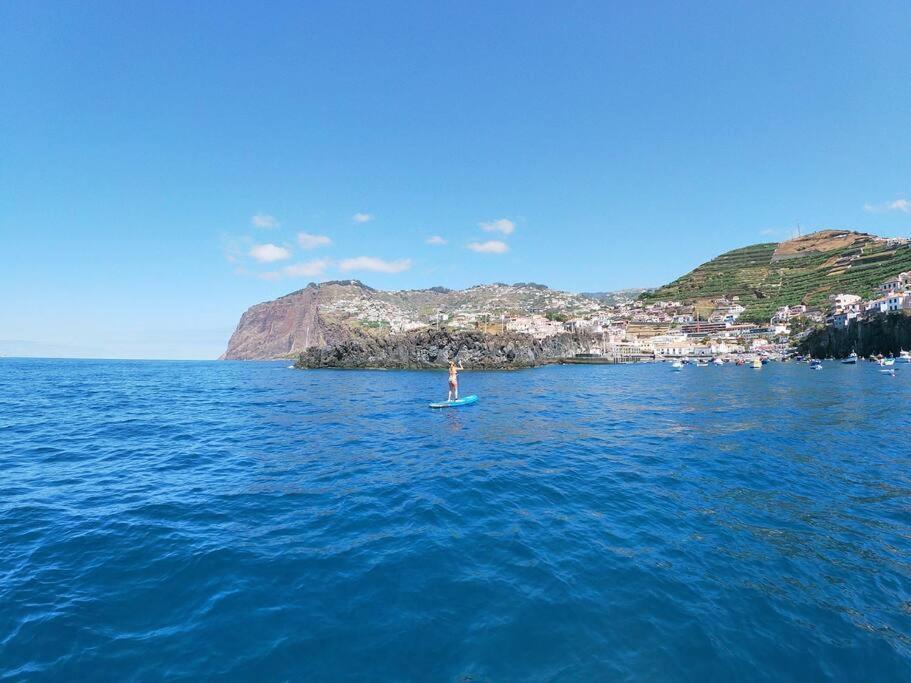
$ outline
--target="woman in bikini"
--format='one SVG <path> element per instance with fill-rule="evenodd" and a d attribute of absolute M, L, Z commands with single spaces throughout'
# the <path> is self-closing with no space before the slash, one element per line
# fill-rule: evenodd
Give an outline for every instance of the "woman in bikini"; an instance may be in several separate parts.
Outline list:
<path fill-rule="evenodd" d="M 449 368 L 449 391 L 447 401 L 458 400 L 458 371 L 464 370 L 460 361 L 457 367 L 455 361 L 450 361 Z"/>

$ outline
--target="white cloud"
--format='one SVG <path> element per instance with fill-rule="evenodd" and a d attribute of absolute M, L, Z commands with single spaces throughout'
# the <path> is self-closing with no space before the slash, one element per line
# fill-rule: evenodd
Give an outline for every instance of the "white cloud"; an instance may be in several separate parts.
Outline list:
<path fill-rule="evenodd" d="M 886 202 L 879 204 L 873 204 L 865 203 L 864 208 L 867 212 L 874 213 L 879 213 L 893 211 L 898 211 L 906 213 L 911 213 L 911 200 L 900 198 L 890 202 Z"/>
<path fill-rule="evenodd" d="M 357 213 L 352 216 L 353 222 L 358 223 L 365 223 L 370 221 L 375 218 L 372 214 L 366 213 Z"/>
<path fill-rule="evenodd" d="M 285 260 L 291 257 L 291 252 L 287 248 L 268 243 L 269 244 L 255 245 L 250 251 L 250 255 L 257 261 L 261 263 L 269 263 L 277 261 Z"/>
<path fill-rule="evenodd" d="M 306 262 L 303 262 L 287 266 L 277 271 L 264 272 L 258 275 L 259 279 L 272 280 L 277 280 L 285 278 L 317 277 L 323 275 L 328 267 L 331 265 L 331 261 L 327 259 L 317 259 Z"/>
<path fill-rule="evenodd" d="M 507 244 L 498 240 L 492 240 L 484 242 L 473 242 L 468 244 L 467 247 L 473 251 L 480 253 L 486 253 L 499 254 L 506 253 L 509 249 Z"/>
<path fill-rule="evenodd" d="M 322 275 L 329 266 L 331 262 L 327 259 L 317 259 L 309 261 L 290 265 L 282 270 L 288 277 L 313 277 Z"/>
<path fill-rule="evenodd" d="M 368 256 L 361 256 L 359 257 L 345 259 L 340 262 L 339 266 L 342 271 L 362 270 L 383 273 L 398 273 L 407 270 L 411 267 L 411 259 L 402 259 L 390 261 Z"/>
<path fill-rule="evenodd" d="M 328 236 L 311 234 L 304 232 L 300 232 L 297 236 L 297 241 L 302 248 L 308 250 L 331 245 L 333 241 Z"/>
<path fill-rule="evenodd" d="M 508 219 L 503 218 L 487 222 L 482 222 L 478 224 L 481 229 L 488 232 L 499 232 L 505 235 L 511 235 L 515 228 L 515 223 Z"/>
<path fill-rule="evenodd" d="M 255 227 L 263 229 L 270 229 L 277 228 L 280 224 L 274 216 L 267 214 L 257 213 L 251 219 L 251 224 Z"/>
<path fill-rule="evenodd" d="M 436 235 L 430 237 L 426 240 L 426 244 L 431 245 L 446 245 L 447 241 L 443 237 Z"/>

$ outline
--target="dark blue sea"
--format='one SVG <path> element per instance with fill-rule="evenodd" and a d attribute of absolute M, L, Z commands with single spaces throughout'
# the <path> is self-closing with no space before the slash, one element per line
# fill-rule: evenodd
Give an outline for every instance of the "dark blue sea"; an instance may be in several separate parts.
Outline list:
<path fill-rule="evenodd" d="M 666 365 L 558 367 L 512 372 L 464 372 L 461 393 L 481 396 L 475 406 L 431 412 L 426 403 L 446 397 L 446 372 L 294 371 L 282 363 L 97 361 L 0 359 L 0 679 L 64 681 L 240 680 L 377 681 L 710 681 L 911 680 L 911 364 L 889 378 L 873 366 L 771 364 L 760 370 L 731 366 L 672 370 Z"/>

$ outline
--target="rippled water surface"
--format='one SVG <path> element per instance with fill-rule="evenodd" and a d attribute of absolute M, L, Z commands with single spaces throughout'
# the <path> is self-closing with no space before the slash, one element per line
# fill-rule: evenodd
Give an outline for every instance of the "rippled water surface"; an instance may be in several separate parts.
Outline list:
<path fill-rule="evenodd" d="M 827 365 L 822 373 L 792 363 L 749 368 L 557 367 L 510 373 L 463 373 L 463 393 L 477 393 L 477 406 L 433 412 L 425 404 L 446 395 L 446 373 L 414 372 L 291 371 L 282 363 L 203 363 L 0 359 L 0 678 L 13 680 L 246 679 L 445 681 L 566 680 L 910 680 L 911 669 L 911 365 L 889 378 L 870 365 Z"/>

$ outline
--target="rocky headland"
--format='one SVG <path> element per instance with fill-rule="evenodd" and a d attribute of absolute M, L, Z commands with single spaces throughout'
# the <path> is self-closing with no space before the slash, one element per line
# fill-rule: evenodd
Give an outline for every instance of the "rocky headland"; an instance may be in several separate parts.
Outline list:
<path fill-rule="evenodd" d="M 310 284 L 306 287 L 274 300 L 254 305 L 243 314 L 221 358 L 229 360 L 256 360 L 293 358 L 317 348 L 331 355 L 337 349 L 385 348 L 406 342 L 412 333 L 442 327 L 456 334 L 476 331 L 490 335 L 504 336 L 504 315 L 543 312 L 562 317 L 598 310 L 600 303 L 592 297 L 554 290 L 536 283 L 478 285 L 464 290 L 452 290 L 440 287 L 415 290 L 383 291 L 374 289 L 356 280 L 343 280 Z M 514 350 L 527 345 L 531 354 L 539 353 L 531 338 L 510 334 L 505 337 Z"/>

